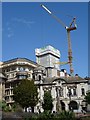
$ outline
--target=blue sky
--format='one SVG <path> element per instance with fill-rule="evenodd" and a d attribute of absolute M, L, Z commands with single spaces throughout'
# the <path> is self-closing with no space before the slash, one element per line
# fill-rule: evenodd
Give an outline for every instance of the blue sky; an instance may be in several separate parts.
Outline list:
<path fill-rule="evenodd" d="M 67 61 L 68 59 L 68 49 L 67 36 L 65 28 L 54 19 L 44 10 L 40 7 L 40 4 L 44 4 L 46 6 L 59 18 L 68 26 L 72 20 L 72 17 L 69 17 L 72 16 L 76 16 L 76 22 L 78 27 L 76 31 L 72 31 L 71 34 L 72 49 L 74 74 L 78 74 L 83 77 L 89 76 L 88 75 L 88 3 L 82 2 L 49 2 L 33 2 L 18 2 L 12 3 L 6 2 L 8 3 L 3 3 L 2 10 L 2 37 L 2 51 L 3 49 L 2 55 L 3 53 L 2 60 L 5 61 L 14 58 L 18 57 L 22 57 L 30 59 L 34 61 L 35 61 L 35 48 L 38 48 L 43 47 L 47 45 L 51 45 L 61 51 L 61 57 L 60 61 Z M 69 65 L 65 65 L 60 68 L 65 68 L 69 72 Z"/>

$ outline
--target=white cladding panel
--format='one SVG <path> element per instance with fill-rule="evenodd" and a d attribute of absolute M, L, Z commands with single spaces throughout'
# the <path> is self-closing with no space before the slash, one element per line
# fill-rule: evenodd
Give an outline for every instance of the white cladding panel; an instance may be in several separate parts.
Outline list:
<path fill-rule="evenodd" d="M 60 57 L 60 51 L 49 45 L 50 46 L 48 46 L 41 48 L 37 48 L 35 49 L 35 53 L 38 57 L 38 55 L 42 55 L 48 53 L 52 53 L 58 57 Z"/>

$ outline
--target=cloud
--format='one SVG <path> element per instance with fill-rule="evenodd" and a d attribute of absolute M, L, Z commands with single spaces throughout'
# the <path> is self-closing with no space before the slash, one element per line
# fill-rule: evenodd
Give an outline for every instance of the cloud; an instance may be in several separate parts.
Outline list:
<path fill-rule="evenodd" d="M 28 27 L 30 28 L 32 26 L 30 25 L 36 22 L 32 21 L 28 21 L 24 19 L 20 18 L 13 18 L 12 21 L 17 22 L 24 24 Z"/>
<path fill-rule="evenodd" d="M 10 33 L 9 34 L 8 32 L 7 37 L 10 38 L 15 35 L 14 34 L 13 32 L 12 32 Z"/>
<path fill-rule="evenodd" d="M 7 26 L 5 30 L 3 27 L 4 33 L 4 35 L 6 30 L 6 34 L 8 38 L 10 38 L 14 36 L 14 32 L 13 29 L 14 31 L 12 24 L 11 26 L 11 22 L 7 22 L 6 24 Z"/>
<path fill-rule="evenodd" d="M 5 35 L 9 38 L 13 37 L 14 36 L 17 25 L 18 24 L 22 24 L 22 26 L 25 27 L 23 25 L 27 25 L 25 26 L 28 27 L 30 29 L 31 28 L 31 24 L 32 24 L 36 23 L 33 21 L 29 21 L 25 19 L 21 18 L 12 18 L 9 22 L 8 20 L 6 24 L 6 28 L 7 29 L 3 28 L 4 32 L 3 30 L 4 35 Z"/>

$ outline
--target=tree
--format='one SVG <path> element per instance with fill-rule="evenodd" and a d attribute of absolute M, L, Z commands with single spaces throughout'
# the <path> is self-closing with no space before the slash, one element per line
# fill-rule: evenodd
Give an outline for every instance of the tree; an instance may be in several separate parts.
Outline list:
<path fill-rule="evenodd" d="M 44 94 L 44 102 L 42 106 L 44 110 L 44 111 L 49 110 L 51 111 L 53 107 L 52 101 L 53 103 L 52 97 L 50 91 L 46 91 Z"/>
<path fill-rule="evenodd" d="M 32 112 L 34 112 L 34 105 L 35 107 L 38 101 L 38 94 L 36 85 L 35 85 L 33 80 L 30 81 L 30 80 L 25 79 L 21 81 L 18 86 L 15 87 L 13 92 L 14 94 L 14 99 L 16 103 L 20 103 L 18 104 L 20 105 L 24 108 L 26 109 L 27 107 L 31 107 L 32 108 Z"/>
<path fill-rule="evenodd" d="M 90 104 L 90 91 L 88 91 L 85 97 L 86 102 L 89 104 Z"/>

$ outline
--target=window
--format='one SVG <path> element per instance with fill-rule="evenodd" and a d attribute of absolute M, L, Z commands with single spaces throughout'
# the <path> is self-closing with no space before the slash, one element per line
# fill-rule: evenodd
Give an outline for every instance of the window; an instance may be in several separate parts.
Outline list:
<path fill-rule="evenodd" d="M 9 75 L 7 75 L 7 78 L 9 78 Z"/>
<path fill-rule="evenodd" d="M 73 91 L 73 95 L 76 96 L 76 88 L 74 88 Z"/>
<path fill-rule="evenodd" d="M 6 97 L 5 98 L 6 102 L 9 102 L 9 96 L 8 96 Z"/>
<path fill-rule="evenodd" d="M 7 94 L 5 95 L 9 95 L 10 93 L 10 91 L 8 90 L 4 92 Z"/>
<path fill-rule="evenodd" d="M 71 89 L 68 89 L 68 93 L 69 97 L 73 94 L 72 93 Z"/>
<path fill-rule="evenodd" d="M 5 73 L 5 70 L 2 71 Z"/>
<path fill-rule="evenodd" d="M 82 95 L 85 95 L 85 89 L 83 88 L 81 88 L 81 91 Z"/>
<path fill-rule="evenodd" d="M 11 87 L 14 87 L 14 83 L 11 83 Z"/>
<path fill-rule="evenodd" d="M 19 79 L 26 79 L 28 77 L 24 75 L 19 75 Z"/>
<path fill-rule="evenodd" d="M 31 74 L 28 74 L 28 77 L 31 77 Z"/>
<path fill-rule="evenodd" d="M 25 69 L 22 67 L 20 67 L 20 71 L 24 71 Z"/>
<path fill-rule="evenodd" d="M 59 89 L 59 96 L 62 97 L 63 95 L 63 89 Z"/>
<path fill-rule="evenodd" d="M 11 101 L 13 101 L 13 96 L 11 96 Z"/>
<path fill-rule="evenodd" d="M 13 67 L 9 70 L 13 71 L 17 68 Z"/>
<path fill-rule="evenodd" d="M 13 90 L 11 90 L 11 94 L 13 94 Z"/>
<path fill-rule="evenodd" d="M 5 88 L 9 88 L 10 86 L 10 84 L 8 82 L 6 85 L 5 83 Z"/>
<path fill-rule="evenodd" d="M 33 75 L 33 79 L 35 80 L 35 75 Z"/>
<path fill-rule="evenodd" d="M 41 80 L 41 75 L 39 75 L 39 80 Z"/>
<path fill-rule="evenodd" d="M 11 70 L 8 68 L 7 67 L 6 72 L 9 72 Z"/>

